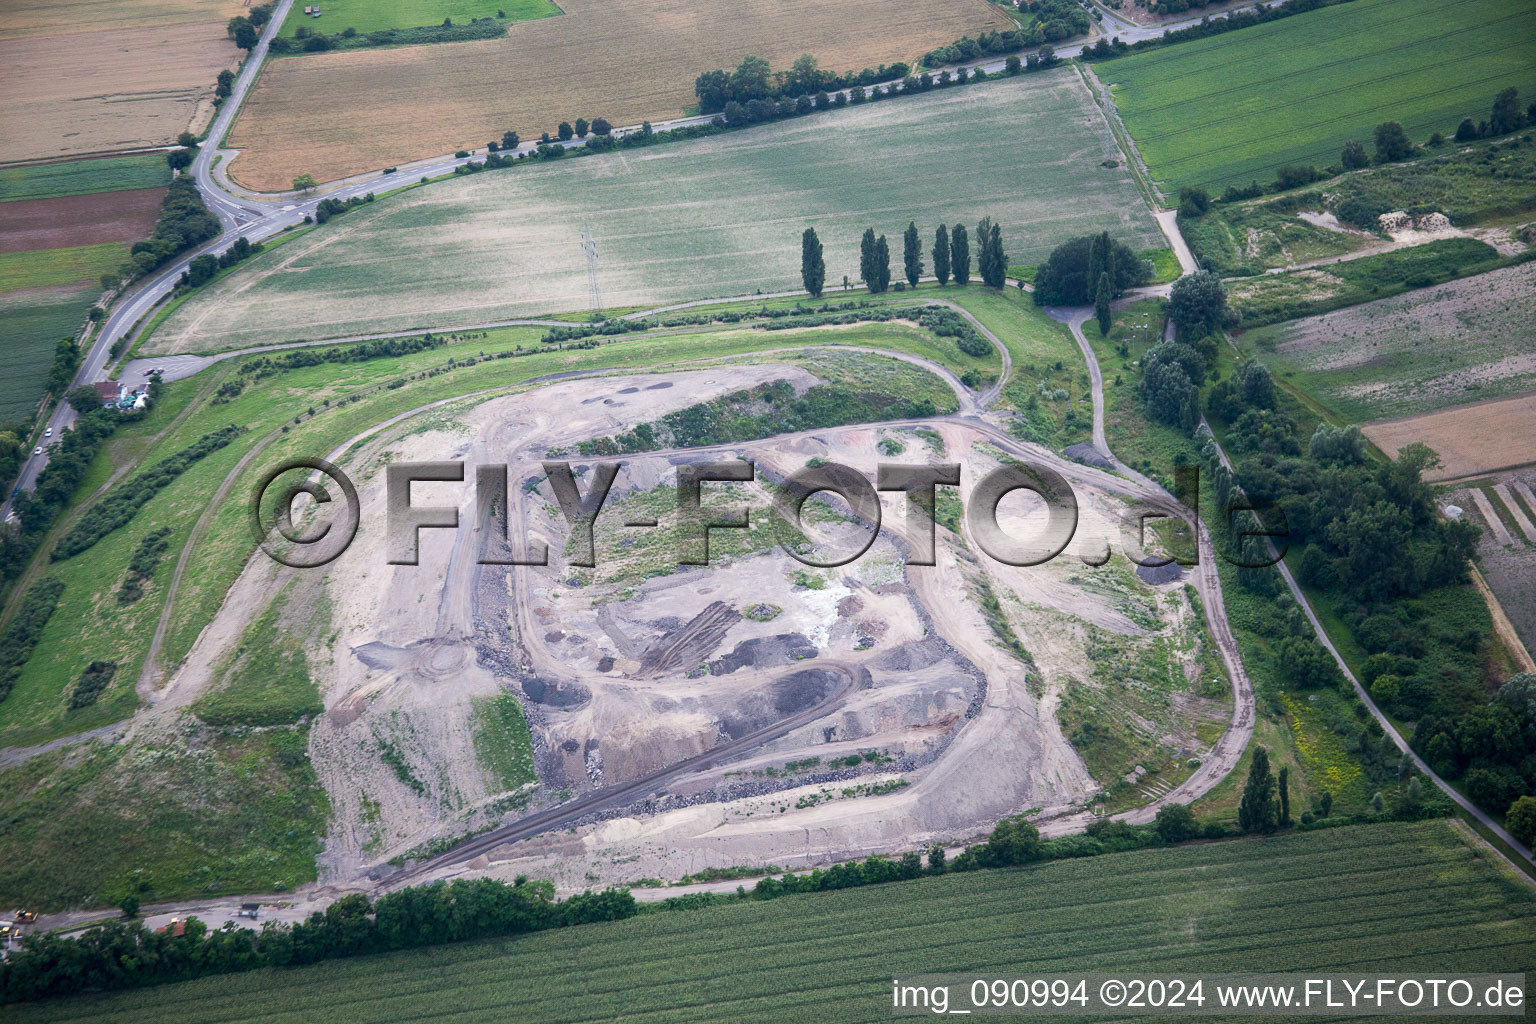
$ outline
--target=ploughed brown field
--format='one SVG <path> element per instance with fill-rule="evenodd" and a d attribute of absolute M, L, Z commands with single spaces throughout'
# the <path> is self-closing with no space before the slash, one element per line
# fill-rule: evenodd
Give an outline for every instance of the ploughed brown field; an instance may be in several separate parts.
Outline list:
<path fill-rule="evenodd" d="M 135 241 L 148 237 L 153 229 L 166 190 L 161 187 L 74 196 L 0 203 L 0 253 L 69 247 L 117 241 Z"/>
<path fill-rule="evenodd" d="M 0 162 L 105 152 L 172 143 L 180 132 L 207 121 L 217 72 L 235 66 L 238 52 L 227 35 L 224 20 L 201 20 L 188 23 L 0 39 Z"/>
<path fill-rule="evenodd" d="M 915 59 L 935 46 L 1012 24 L 982 0 L 775 0 L 771 4 L 741 0 L 562 0 L 563 16 L 515 24 L 503 39 L 294 56 L 272 60 L 246 101 L 228 143 L 245 151 L 230 164 L 230 175 L 250 188 L 287 189 L 295 175 L 308 171 L 323 181 L 486 144 L 511 128 L 527 139 L 567 121 L 602 116 L 617 125 L 679 116 L 694 101 L 693 82 L 702 71 L 733 67 L 748 53 L 768 58 L 776 70 L 786 70 L 798 55 L 811 52 L 824 68 L 839 72 Z"/>
<path fill-rule="evenodd" d="M 1536 393 L 1525 395 L 1457 407 L 1419 416 L 1377 422 L 1361 427 L 1366 436 L 1385 453 L 1394 457 L 1399 449 L 1414 442 L 1421 442 L 1437 452 L 1443 464 L 1425 477 L 1432 481 L 1463 479 L 1536 462 Z"/>

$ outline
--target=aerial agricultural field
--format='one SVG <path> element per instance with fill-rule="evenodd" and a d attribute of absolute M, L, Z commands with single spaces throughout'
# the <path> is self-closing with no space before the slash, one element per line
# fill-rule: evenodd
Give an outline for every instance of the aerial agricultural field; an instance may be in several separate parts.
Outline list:
<path fill-rule="evenodd" d="M 1228 283 L 1229 304 L 1240 314 L 1242 327 L 1257 328 L 1298 318 L 1321 315 L 1340 308 L 1386 298 L 1457 279 L 1477 276 L 1511 265 L 1496 247 L 1479 239 L 1450 231 L 1428 236 L 1431 240 L 1414 239 L 1418 243 L 1367 251 L 1327 263 L 1304 264 L 1298 269 L 1262 274 Z M 1515 260 L 1523 257 L 1526 244 L 1517 241 Z"/>
<path fill-rule="evenodd" d="M 505 1020 L 509 1004 L 529 1021 L 624 1019 L 877 1022 L 891 1019 L 891 979 L 925 971 L 1049 975 L 1085 971 L 1140 973 L 1337 970 L 1364 973 L 1411 973 L 1452 957 L 1461 971 L 1530 971 L 1536 942 L 1536 899 L 1487 852 L 1449 822 L 1360 826 L 1167 850 L 1124 853 L 694 910 L 664 912 L 524 936 L 189 982 L 147 991 L 12 1007 L 17 1021 L 158 1021 L 168 1017 L 210 1024 L 247 1018 L 254 1000 L 263 1003 L 263 1020 L 403 1021 L 444 1014 L 466 1022 Z"/>
<path fill-rule="evenodd" d="M 89 288 L 69 287 L 33 290 L 0 295 L 0 316 L 4 321 L 6 373 L 0 384 L 0 423 L 19 421 L 29 416 L 35 408 L 52 362 L 55 347 L 60 338 L 73 335 L 81 326 L 88 304 L 100 293 L 94 286 Z M 123 253 L 119 249 L 111 265 L 115 268 Z M 0 256 L 0 269 L 6 265 Z"/>
<path fill-rule="evenodd" d="M 156 220 L 169 171 L 161 154 L 143 156 L 22 166 L 0 170 L 0 306 L 5 312 L 9 375 L 0 387 L 0 423 L 22 418 L 34 408 L 60 338 L 73 335 L 80 326 L 91 302 L 100 294 L 99 276 L 117 270 L 127 257 L 130 243 L 149 236 Z"/>
<path fill-rule="evenodd" d="M 147 153 L 136 155 L 20 165 L 0 168 L 0 202 L 53 198 L 116 191 L 147 189 L 166 186 L 170 182 L 171 174 L 162 153 Z"/>
<path fill-rule="evenodd" d="M 800 287 L 799 245 L 802 229 L 814 224 L 826 248 L 827 293 L 835 296 L 845 274 L 857 280 L 859 236 L 871 225 L 897 248 L 908 220 L 917 221 L 928 249 L 938 222 L 974 224 L 988 214 L 1001 224 L 1006 252 L 1016 261 L 1039 261 L 1058 243 L 1083 232 L 1108 229 L 1138 250 L 1153 247 L 1162 239 L 1125 170 L 1100 166 L 1114 145 L 1078 76 L 1065 70 L 862 106 L 698 140 L 489 172 L 381 199 L 252 261 L 247 269 L 214 283 L 171 315 L 144 348 L 157 353 L 212 351 L 268 342 L 480 322 L 585 308 L 590 301 L 581 233 L 588 224 L 597 245 L 602 302 L 617 307 Z M 910 157 L 915 147 L 966 154 L 942 168 Z M 1025 143 L 1017 126 L 1033 122 L 1051 125 L 1051 132 Z"/>
<path fill-rule="evenodd" d="M 1526 535 L 1525 523 L 1536 524 L 1536 469 L 1528 467 L 1483 478 L 1449 493 L 1450 500 L 1464 509 L 1464 513 L 1482 528 L 1476 555 L 1479 568 L 1488 587 L 1496 597 L 1515 635 L 1515 642 L 1524 646 L 1526 652 L 1536 651 L 1536 559 L 1532 559 L 1532 550 L 1536 545 L 1536 534 Z M 1487 519 L 1490 514 L 1503 526 L 1499 530 Z"/>
<path fill-rule="evenodd" d="M 1391 119 L 1402 123 L 1411 139 L 1423 140 L 1436 130 L 1449 136 L 1464 117 L 1485 120 L 1494 94 L 1511 85 L 1528 97 L 1536 86 L 1536 26 L 1522 0 L 1471 0 L 1448 7 L 1437 0 L 1358 0 L 1231 33 L 1097 64 L 1099 78 L 1113 87 L 1116 104 L 1154 178 L 1166 192 L 1197 185 L 1215 189 L 1271 179 L 1278 167 L 1288 164 L 1326 166 L 1337 163 L 1343 143 L 1353 138 L 1369 144 L 1374 125 Z"/>
<path fill-rule="evenodd" d="M 239 0 L 143 0 L 127 5 L 109 0 L 74 0 L 66 5 L 46 0 L 13 0 L 0 8 L 0 38 L 47 36 L 88 33 L 102 29 L 122 29 L 180 24 L 196 21 L 222 24 L 246 5 Z"/>
<path fill-rule="evenodd" d="M 1519 396 L 1452 408 L 1429 414 L 1366 424 L 1363 428 L 1365 435 L 1383 451 L 1391 454 L 1411 443 L 1424 443 L 1441 456 L 1441 466 L 1424 474 L 1426 479 L 1436 481 L 1462 479 L 1531 463 L 1536 455 L 1536 394 Z"/>
<path fill-rule="evenodd" d="M 4 317 L 7 364 L 7 373 L 0 385 L 0 423 L 20 419 L 31 412 L 40 396 L 59 339 L 76 334 L 91 303 L 101 294 L 97 278 L 103 273 L 117 270 L 128 254 L 127 242 L 105 242 L 52 249 L 5 251 L 4 241 L 25 245 L 24 231 L 9 235 L 0 233 L 0 316 Z M 0 225 L 5 224 L 9 207 L 34 207 L 35 202 L 0 204 Z M 77 225 L 78 231 L 54 227 L 43 234 L 91 233 L 92 225 Z"/>
<path fill-rule="evenodd" d="M 34 2 L 8 6 L 0 16 L 0 94 L 8 99 L 0 114 L 0 162 L 93 153 L 166 144 L 210 115 L 214 80 L 220 70 L 235 67 L 237 52 L 225 30 L 226 19 L 240 11 L 240 4 L 207 0 L 167 0 L 147 5 L 122 5 L 93 0 L 64 8 Z"/>
<path fill-rule="evenodd" d="M 1313 317 L 1258 329 L 1242 336 L 1241 345 L 1347 421 L 1356 422 L 1411 416 L 1469 402 L 1518 394 L 1536 389 L 1536 355 L 1529 346 L 1529 326 L 1536 317 L 1536 261 Z"/>
<path fill-rule="evenodd" d="M 34 250 L 53 250 L 118 241 L 134 241 L 149 237 L 158 216 L 160 204 L 166 193 L 163 188 L 147 188 L 50 199 L 29 200 L 0 203 L 0 254 Z"/>
<path fill-rule="evenodd" d="M 823 67 L 840 73 L 917 57 L 960 36 L 1014 25 L 984 0 L 854 0 L 839 4 L 794 0 L 778 4 L 670 5 L 654 0 L 566 0 L 561 17 L 514 24 L 502 39 L 378 50 L 335 52 L 274 61 L 263 73 L 231 131 L 230 144 L 245 151 L 230 165 L 231 176 L 253 189 L 287 189 L 293 176 L 307 171 L 322 181 L 482 145 L 511 128 L 530 139 L 564 121 L 601 116 L 618 125 L 676 117 L 694 101 L 693 82 L 702 71 L 733 66 L 752 53 L 782 69 L 810 51 Z"/>
<path fill-rule="evenodd" d="M 304 16 L 303 5 L 292 7 L 279 32 L 283 36 L 293 38 L 301 27 L 316 33 L 335 34 L 351 27 L 361 34 L 384 29 L 407 28 L 439 25 L 448 17 L 457 25 L 478 18 L 495 17 L 513 21 L 531 20 L 558 15 L 562 12 L 551 0 L 391 0 L 387 2 L 371 2 L 367 0 L 332 0 L 323 4 L 320 18 Z"/>

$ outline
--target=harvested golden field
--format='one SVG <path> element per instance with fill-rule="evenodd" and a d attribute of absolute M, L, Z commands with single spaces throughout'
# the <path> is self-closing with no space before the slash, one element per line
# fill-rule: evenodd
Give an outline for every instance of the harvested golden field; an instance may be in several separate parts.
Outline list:
<path fill-rule="evenodd" d="M 0 38 L 61 35 L 111 29 L 133 28 L 194 22 L 224 22 L 250 5 L 245 0 L 135 0 L 127 4 L 119 0 L 72 0 L 68 3 L 60 3 L 56 0 L 6 0 L 0 7 Z"/>
<path fill-rule="evenodd" d="M 1364 434 L 1385 453 L 1393 456 L 1400 448 L 1415 442 L 1423 443 L 1439 453 L 1443 464 L 1425 477 L 1432 481 L 1461 479 L 1536 462 L 1536 393 L 1467 405 L 1425 415 L 1377 422 L 1363 426 Z"/>
<path fill-rule="evenodd" d="M 236 67 L 237 50 L 227 36 L 223 20 L 208 21 L 0 40 L 0 162 L 85 154 L 168 143 L 211 111 L 211 99 L 218 70 Z"/>
<path fill-rule="evenodd" d="M 732 0 L 714 5 L 688 0 L 564 0 L 565 16 L 515 24 L 502 39 L 388 49 L 347 51 L 281 58 L 266 66 L 230 134 L 230 145 L 245 150 L 230 166 L 234 178 L 259 189 L 285 189 L 296 174 L 309 171 L 322 181 L 485 144 L 509 128 L 533 137 L 565 120 L 603 116 L 617 125 L 677 116 L 694 101 L 693 83 L 700 72 L 734 65 L 752 53 L 785 70 L 801 53 L 812 52 L 824 67 L 838 72 L 912 60 L 933 47 L 1011 23 L 982 0 L 786 0 L 769 4 Z"/>

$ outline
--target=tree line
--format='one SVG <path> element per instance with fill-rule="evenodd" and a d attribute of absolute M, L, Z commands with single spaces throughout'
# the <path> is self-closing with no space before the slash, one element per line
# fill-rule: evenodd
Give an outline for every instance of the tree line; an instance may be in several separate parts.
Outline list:
<path fill-rule="evenodd" d="M 773 71 L 768 61 L 753 55 L 747 55 L 733 72 L 719 69 L 702 73 L 696 78 L 695 91 L 701 115 L 723 112 L 731 101 L 744 105 L 754 100 L 775 101 L 860 86 L 864 87 L 907 76 L 911 66 L 900 62 L 873 69 L 837 74 L 820 67 L 816 57 L 805 53 L 796 59 L 788 71 Z"/>
<path fill-rule="evenodd" d="M 953 280 L 962 287 L 969 283 L 972 267 L 969 234 L 963 224 L 956 224 L 952 233 L 946 224 L 937 227 L 930 252 L 935 275 L 941 287 Z M 891 251 L 886 236 L 868 228 L 863 234 L 860 245 L 859 278 L 873 295 L 889 291 L 892 284 Z M 1007 258 L 1003 246 L 1000 227 L 987 215 L 977 225 L 978 252 L 977 269 L 984 285 L 1001 289 L 1006 283 Z M 826 273 L 823 246 L 814 228 L 806 228 L 802 235 L 801 274 L 803 288 L 814 297 L 820 297 L 824 290 Z M 902 269 L 906 287 L 916 287 L 925 272 L 923 245 L 916 222 L 910 222 L 903 234 Z"/>
<path fill-rule="evenodd" d="M 134 243 L 130 249 L 130 259 L 114 274 L 103 275 L 102 284 L 108 288 L 114 287 L 124 279 L 132 279 L 151 272 L 184 252 L 218 236 L 222 229 L 217 217 L 205 206 L 194 182 L 185 176 L 178 176 L 172 180 L 164 197 L 156 224 L 149 239 Z"/>
<path fill-rule="evenodd" d="M 75 939 L 44 933 L 30 934 L 0 967 L 0 1001 L 17 1003 L 80 992 L 133 988 L 258 969 L 302 964 L 429 945 L 525 933 L 634 916 L 637 904 L 627 891 L 608 890 L 555 900 L 553 883 L 519 878 L 510 884 L 488 879 L 458 880 L 399 890 L 371 901 L 364 894 L 351 894 L 291 925 L 269 921 L 259 932 L 230 926 L 213 932 L 195 917 L 187 918 L 180 936 L 126 920 L 92 928 Z M 123 908 L 138 913 L 136 898 Z"/>
<path fill-rule="evenodd" d="M 1536 813 L 1536 676 L 1515 676 L 1490 696 L 1481 654 L 1491 639 L 1477 617 L 1481 599 L 1461 589 L 1481 530 L 1471 522 L 1439 515 L 1437 488 L 1423 481 L 1439 457 L 1424 445 L 1408 445 L 1388 461 L 1373 460 L 1359 428 L 1320 423 L 1307 439 L 1281 404 L 1279 390 L 1266 365 L 1251 359 L 1222 380 L 1210 369 L 1218 352 L 1214 334 L 1229 324 L 1221 282 L 1204 270 L 1176 281 L 1167 309 L 1178 329 L 1178 340 L 1158 342 L 1143 356 L 1139 390 L 1149 417 L 1188 430 L 1205 417 L 1224 426 L 1232 470 L 1222 464 L 1213 439 L 1204 445 L 1206 486 L 1219 509 L 1248 506 L 1213 534 L 1247 566 L 1237 577 L 1241 588 L 1261 601 L 1281 626 L 1268 638 L 1277 675 L 1294 691 L 1338 690 L 1355 707 L 1353 690 L 1272 568 L 1267 540 L 1301 551 L 1294 563 L 1297 579 L 1329 600 L 1365 659 L 1357 675 L 1376 703 L 1399 718 L 1416 722 L 1410 744 L 1428 764 L 1444 777 L 1463 780 L 1468 797 L 1494 814 Z M 1411 766 L 1374 719 L 1361 723 L 1343 714 L 1329 721 L 1382 790 L 1371 801 L 1378 812 L 1395 774 L 1399 806 L 1411 810 L 1423 800 L 1423 783 L 1413 784 Z"/>
<path fill-rule="evenodd" d="M 1026 8 L 1035 20 L 1029 26 L 1011 30 L 981 33 L 975 41 L 966 36 L 950 44 L 928 51 L 919 62 L 922 66 L 930 68 L 1014 52 L 1058 42 L 1089 33 L 1091 26 L 1090 17 L 1082 5 L 1072 0 L 1036 0 Z"/>

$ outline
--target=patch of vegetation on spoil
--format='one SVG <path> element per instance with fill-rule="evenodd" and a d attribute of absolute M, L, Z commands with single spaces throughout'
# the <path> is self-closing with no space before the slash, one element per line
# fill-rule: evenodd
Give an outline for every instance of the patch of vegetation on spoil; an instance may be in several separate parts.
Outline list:
<path fill-rule="evenodd" d="M 1419 159 L 1353 171 L 1270 198 L 1214 203 L 1203 216 L 1180 216 L 1180 230 L 1202 265 L 1225 276 L 1257 274 L 1266 270 L 1352 252 L 1386 241 L 1375 218 L 1381 213 L 1400 211 L 1414 217 L 1440 212 L 1461 228 L 1529 211 L 1536 206 L 1536 145 L 1529 134 L 1499 142 L 1445 145 L 1428 149 Z M 1332 213 L 1351 232 L 1333 230 L 1302 219 L 1301 213 Z"/>
<path fill-rule="evenodd" d="M 1181 728 L 1189 706 L 1199 707 L 1196 684 L 1190 683 L 1173 636 L 1126 637 L 1089 625 L 1086 652 L 1093 665 L 1093 685 L 1072 678 L 1065 689 L 1057 712 L 1063 731 L 1112 806 L 1118 808 L 1117 795 L 1134 793 L 1137 783 L 1125 778 L 1139 765 L 1153 772 L 1175 767 L 1196 750 L 1179 748 L 1173 737 Z M 1145 797 L 1128 801 L 1141 804 Z"/>
<path fill-rule="evenodd" d="M 475 728 L 474 733 L 474 748 L 481 765 L 493 781 L 493 791 L 502 792 L 516 790 L 536 780 L 530 731 L 521 706 L 514 696 L 505 694 L 474 701 Z"/>
<path fill-rule="evenodd" d="M 619 435 L 579 442 L 577 448 L 582 456 L 608 456 L 666 449 L 699 447 L 758 439 L 805 430 L 884 420 L 927 417 L 954 411 L 956 404 L 952 391 L 944 408 L 933 400 L 939 390 L 927 382 L 936 380 L 925 372 L 896 362 L 895 366 L 914 373 L 906 378 L 930 395 L 905 390 L 887 391 L 874 381 L 867 388 L 840 384 L 816 384 L 799 396 L 787 380 L 772 381 L 674 412 Z M 852 381 L 854 372 L 845 366 L 846 379 Z"/>
<path fill-rule="evenodd" d="M 1233 283 L 1228 290 L 1229 302 L 1239 312 L 1244 328 L 1257 327 L 1329 311 L 1497 269 L 1506 263 L 1492 246 L 1472 238 L 1456 237 L 1307 269 L 1258 276 Z"/>
<path fill-rule="evenodd" d="M 1424 963 L 1454 962 L 1457 971 L 1501 971 L 1526 962 L 1536 931 L 1536 899 L 1481 848 L 1473 848 L 1451 824 L 1437 821 L 1364 825 L 1178 848 L 1143 850 L 771 899 L 672 911 L 645 909 L 632 919 L 310 966 L 205 979 L 148 990 L 17 1007 L 22 1020 L 150 1022 L 194 1007 L 207 1021 L 244 1020 L 256 998 L 295 1020 L 364 1014 L 382 1023 L 450 1012 L 471 1023 L 503 1020 L 510 1000 L 528 1021 L 676 1015 L 679 985 L 701 993 L 690 1008 L 698 1019 L 757 1022 L 800 1018 L 871 1022 L 890 1017 L 889 962 L 923 962 L 936 971 L 1000 972 L 1022 963 L 1043 974 L 1090 970 L 1129 973 L 1149 969 L 1186 972 L 1232 970 L 1235 958 L 1274 971 L 1301 971 L 1323 962 L 1347 962 L 1364 973 L 1405 973 Z"/>
<path fill-rule="evenodd" d="M 1536 366 L 1525 360 L 1527 331 L 1536 318 L 1536 261 L 1326 314 L 1244 333 L 1238 340 L 1244 352 L 1268 361 L 1283 383 L 1300 389 L 1348 423 L 1426 413 L 1467 402 L 1523 393 L 1536 387 Z"/>
<path fill-rule="evenodd" d="M 306 757 L 307 729 L 207 737 L 205 743 L 176 738 L 116 745 L 99 744 L 41 755 L 0 773 L 0 814 L 8 825 L 0 834 L 0 902 L 36 904 L 44 910 L 113 905 L 129 894 L 148 901 L 239 893 L 285 891 L 315 879 L 315 860 L 329 813 L 327 799 Z"/>
<path fill-rule="evenodd" d="M 196 462 L 225 446 L 244 432 L 244 428 L 232 424 L 203 436 L 195 443 L 114 490 L 86 512 L 72 529 L 61 538 L 50 556 L 54 562 L 69 558 L 90 548 L 108 534 L 128 524 L 142 507 Z"/>
<path fill-rule="evenodd" d="M 163 154 L 158 152 L 128 156 L 15 166 L 0 168 L 0 202 L 8 202 L 160 187 L 167 185 L 171 179 L 171 173 Z"/>
<path fill-rule="evenodd" d="M 1110 598 L 1113 607 L 1140 628 L 1147 630 L 1161 629 L 1163 623 L 1156 610 L 1156 592 L 1138 578 L 1128 563 L 1115 559 L 1101 566 L 1084 566 L 1066 578 L 1066 583 L 1077 586 L 1086 591 Z"/>
<path fill-rule="evenodd" d="M 282 624 L 283 598 L 275 599 L 245 633 L 240 644 L 219 669 L 220 683 L 192 704 L 192 712 L 211 726 L 223 727 L 288 725 L 324 711 L 317 686 L 311 677 L 302 640 Z"/>
<path fill-rule="evenodd" d="M 70 708 L 75 709 L 87 707 L 95 703 L 100 695 L 110 683 L 117 670 L 116 663 L 105 661 L 92 661 L 82 675 L 71 697 Z"/>
<path fill-rule="evenodd" d="M 1033 695 L 1038 696 L 1043 692 L 1043 685 L 1032 655 L 1017 635 L 998 596 L 987 577 L 982 572 L 971 576 L 970 582 L 975 589 L 980 609 L 998 644 L 1030 670 L 1026 680 L 1028 688 Z"/>
<path fill-rule="evenodd" d="M 597 569 L 582 571 L 591 574 L 591 579 L 606 586 L 631 585 L 653 577 L 666 576 L 678 571 L 684 533 L 678 521 L 676 488 L 661 486 L 606 503 L 595 524 L 594 541 Z M 781 545 L 797 549 L 808 542 L 805 536 L 756 494 L 751 494 L 741 484 L 711 484 L 711 494 L 718 493 L 720 502 L 734 505 L 746 502 L 753 505 L 747 528 L 710 531 L 709 554 L 712 565 L 746 557 Z M 658 525 L 638 532 L 625 530 L 621 523 L 654 519 Z M 614 593 L 613 600 L 625 600 L 634 594 L 627 587 Z M 818 503 L 808 502 L 804 514 L 810 519 Z"/>
<path fill-rule="evenodd" d="M 1536 83 L 1536 29 L 1522 0 L 1468 0 L 1455 6 L 1452 24 L 1439 0 L 1357 0 L 1230 33 L 1098 64 L 1103 79 L 1113 84 L 1116 106 L 1153 175 L 1171 191 L 1190 185 L 1218 189 L 1270 177 L 1281 165 L 1331 165 L 1349 140 L 1369 140 L 1377 122 L 1400 121 L 1410 138 L 1424 139 L 1437 130 L 1449 136 L 1463 118 L 1484 116 L 1495 92 L 1512 85 L 1529 94 Z"/>

